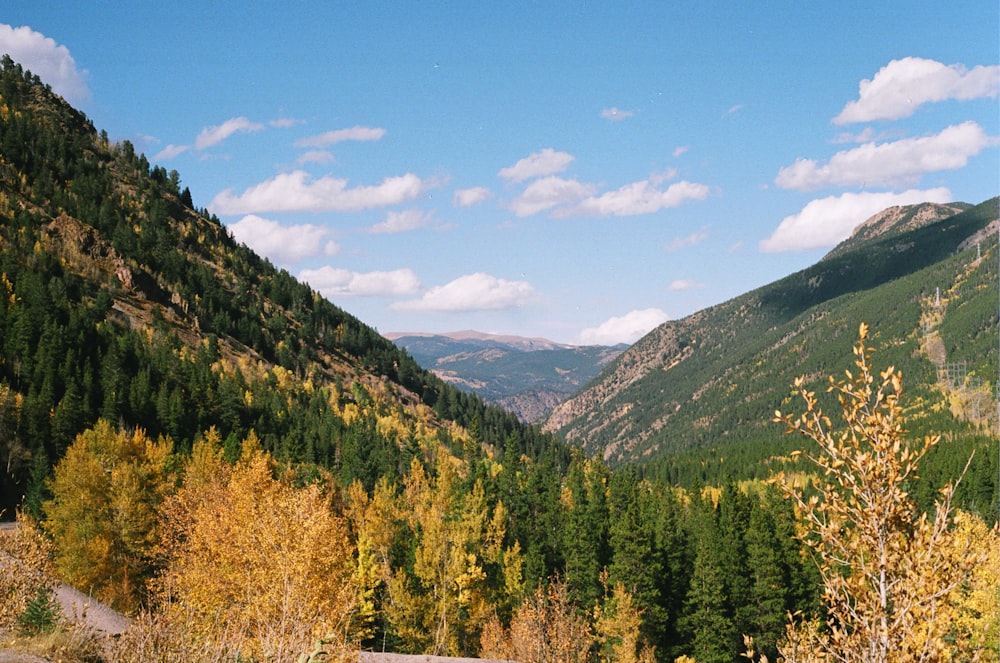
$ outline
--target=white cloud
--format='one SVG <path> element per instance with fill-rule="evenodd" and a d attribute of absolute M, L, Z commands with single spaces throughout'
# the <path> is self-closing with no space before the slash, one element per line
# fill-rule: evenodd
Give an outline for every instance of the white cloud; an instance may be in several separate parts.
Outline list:
<path fill-rule="evenodd" d="M 245 190 L 242 194 L 234 195 L 231 188 L 218 193 L 208 207 L 217 214 L 242 214 L 254 212 L 305 212 L 352 212 L 404 203 L 422 194 L 430 185 L 413 174 L 387 178 L 377 185 L 348 188 L 347 180 L 327 176 L 313 180 L 305 171 L 298 170 L 288 173 L 283 173 Z"/>
<path fill-rule="evenodd" d="M 597 327 L 587 328 L 581 331 L 578 337 L 578 342 L 582 345 L 614 345 L 622 343 L 631 344 L 655 328 L 667 321 L 669 317 L 667 313 L 658 308 L 649 308 L 638 310 L 634 310 L 619 317 L 612 317 Z"/>
<path fill-rule="evenodd" d="M 561 205 L 575 203 L 593 194 L 595 186 L 582 183 L 574 179 L 566 179 L 554 176 L 550 176 L 535 180 L 516 198 L 510 203 L 510 208 L 518 217 L 525 217 Z"/>
<path fill-rule="evenodd" d="M 760 242 L 759 247 L 762 252 L 780 252 L 831 247 L 848 238 L 856 227 L 867 219 L 888 207 L 926 202 L 944 203 L 952 201 L 952 194 L 946 187 L 926 190 L 910 190 L 900 193 L 874 193 L 868 192 L 850 193 L 813 200 L 804 207 L 799 213 L 785 217 L 769 238 Z"/>
<path fill-rule="evenodd" d="M 678 158 L 682 156 L 689 151 L 689 146 L 679 146 L 674 149 L 672 153 L 673 157 Z"/>
<path fill-rule="evenodd" d="M 378 141 L 386 134 L 386 129 L 358 126 L 350 128 L 335 130 L 297 140 L 294 144 L 297 147 L 306 147 L 319 148 L 347 141 Z"/>
<path fill-rule="evenodd" d="M 252 121 L 245 117 L 241 116 L 227 120 L 220 125 L 208 127 L 201 131 L 195 140 L 195 149 L 202 150 L 217 144 L 224 140 L 233 134 L 239 132 L 255 132 L 263 129 L 264 125 Z"/>
<path fill-rule="evenodd" d="M 297 120 L 293 118 L 277 118 L 268 122 L 269 126 L 276 128 L 289 128 L 297 125 L 304 122 L 301 120 Z"/>
<path fill-rule="evenodd" d="M 369 232 L 373 234 L 392 234 L 405 232 L 417 229 L 426 226 L 432 217 L 434 213 L 412 209 L 398 212 L 392 211 L 388 212 L 386 220 L 370 227 Z"/>
<path fill-rule="evenodd" d="M 469 311 L 496 310 L 518 307 L 530 301 L 535 295 L 533 287 L 527 281 L 510 281 L 483 273 L 475 273 L 462 276 L 444 285 L 432 288 L 420 299 L 396 303 L 391 306 L 394 310 L 413 311 L 462 312 Z"/>
<path fill-rule="evenodd" d="M 625 120 L 633 116 L 635 112 L 628 110 L 619 109 L 616 107 L 601 109 L 600 117 L 614 122 Z"/>
<path fill-rule="evenodd" d="M 333 154 L 324 150 L 309 150 L 301 155 L 295 162 L 301 165 L 309 163 L 318 163 L 323 164 L 331 162 L 334 160 Z"/>
<path fill-rule="evenodd" d="M 473 187 L 471 188 L 455 190 L 453 201 L 454 205 L 460 207 L 467 207 L 475 205 L 484 201 L 492 197 L 492 193 L 487 187 Z"/>
<path fill-rule="evenodd" d="M 702 200 L 708 196 L 710 190 L 706 185 L 684 181 L 675 183 L 664 190 L 659 189 L 659 178 L 653 177 L 646 180 L 630 183 L 614 191 L 610 191 L 598 196 L 591 196 L 579 202 L 575 207 L 559 211 L 560 216 L 590 215 L 595 216 L 629 216 L 654 213 L 664 208 L 676 207 L 690 200 Z"/>
<path fill-rule="evenodd" d="M 54 40 L 25 26 L 15 28 L 6 24 L 0 24 L 0 53 L 9 54 L 13 60 L 37 76 L 55 92 L 71 103 L 89 102 L 91 94 L 86 82 L 88 72 L 78 69 L 74 59 L 66 46 L 56 44 Z"/>
<path fill-rule="evenodd" d="M 564 152 L 558 152 L 550 148 L 546 148 L 518 161 L 512 166 L 501 169 L 498 173 L 499 177 L 505 180 L 517 183 L 533 178 L 546 176 L 561 172 L 574 160 L 573 156 Z"/>
<path fill-rule="evenodd" d="M 875 133 L 873 127 L 867 127 L 857 134 L 853 134 L 849 132 L 842 132 L 835 137 L 832 142 L 836 144 L 853 143 L 864 143 L 872 141 L 875 137 Z"/>
<path fill-rule="evenodd" d="M 322 255 L 331 256 L 339 254 L 340 248 L 333 240 L 328 239 L 330 233 L 327 229 L 309 224 L 283 226 L 277 222 L 254 215 L 248 215 L 227 227 L 237 241 L 245 244 L 256 252 L 280 264 L 292 264 L 307 258 Z"/>
<path fill-rule="evenodd" d="M 673 281 L 667 286 L 667 290 L 672 291 L 685 291 L 705 287 L 704 285 L 693 280 L 685 279 L 679 279 Z"/>
<path fill-rule="evenodd" d="M 377 271 L 362 273 L 326 266 L 316 269 L 301 270 L 299 278 L 328 298 L 332 299 L 340 296 L 385 297 L 411 295 L 419 291 L 421 286 L 419 280 L 413 271 L 407 268 L 388 271 Z"/>
<path fill-rule="evenodd" d="M 684 237 L 679 237 L 675 238 L 665 245 L 664 250 L 667 252 L 674 252 L 687 247 L 696 245 L 708 238 L 709 234 L 706 228 Z"/>
<path fill-rule="evenodd" d="M 915 57 L 906 57 L 898 60 L 894 60 L 878 71 L 872 79 L 862 80 L 859 85 L 859 98 L 846 104 L 841 112 L 832 120 L 837 125 L 878 120 L 893 120 L 911 116 L 921 105 L 950 99 L 963 100 L 997 97 L 1000 86 L 1000 66 L 977 66 L 970 70 L 960 64 L 947 66 L 937 61 Z"/>
<path fill-rule="evenodd" d="M 186 145 L 177 145 L 169 144 L 162 150 L 152 157 L 153 162 L 157 162 L 171 159 L 190 149 L 190 146 Z"/>
<path fill-rule="evenodd" d="M 781 188 L 803 191 L 829 186 L 895 186 L 915 183 L 925 173 L 963 168 L 970 158 L 986 147 L 996 144 L 996 139 L 987 135 L 984 129 L 972 120 L 946 128 L 936 135 L 878 144 L 871 142 L 850 150 L 838 152 L 824 166 L 812 159 L 798 159 L 793 165 L 781 168 L 774 182 Z"/>

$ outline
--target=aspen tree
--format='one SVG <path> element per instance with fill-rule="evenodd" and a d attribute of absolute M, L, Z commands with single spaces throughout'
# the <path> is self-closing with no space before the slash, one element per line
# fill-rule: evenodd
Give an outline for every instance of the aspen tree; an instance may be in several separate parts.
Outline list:
<path fill-rule="evenodd" d="M 848 663 L 898 663 L 978 660 L 981 651 L 957 653 L 950 629 L 956 616 L 955 591 L 974 578 L 982 553 L 972 542 L 954 534 L 951 484 L 942 489 L 932 513 L 921 513 L 907 488 L 916 477 L 921 460 L 940 439 L 934 435 L 912 444 L 905 436 L 900 399 L 903 390 L 901 374 L 891 367 L 876 375 L 872 368 L 867 325 L 862 323 L 854 350 L 856 370 L 839 380 L 830 377 L 828 390 L 837 396 L 844 425 L 835 428 L 802 378 L 795 380 L 795 390 L 806 406 L 800 415 L 776 413 L 775 420 L 814 443 L 804 454 L 821 472 L 810 495 L 786 483 L 786 492 L 798 504 L 807 543 L 815 555 L 822 581 L 822 599 L 828 616 L 826 622 L 792 619 L 778 652 L 790 663 L 825 661 Z M 748 639 L 748 657 L 753 657 L 752 641 Z"/>
<path fill-rule="evenodd" d="M 484 556 L 490 547 L 499 544 L 488 539 L 503 536 L 502 528 L 489 536 L 488 511 L 482 486 L 478 481 L 466 495 L 458 491 L 457 459 L 446 453 L 439 453 L 434 475 L 427 474 L 419 460 L 414 459 L 405 481 L 404 497 L 409 508 L 404 512 L 408 526 L 415 535 L 412 576 L 397 568 L 389 583 L 390 604 L 386 612 L 396 631 L 412 651 L 440 655 L 457 655 L 465 650 L 467 637 L 477 631 L 476 620 L 484 618 L 482 609 L 477 609 L 485 584 Z"/>
<path fill-rule="evenodd" d="M 508 628 L 504 628 L 497 616 L 492 616 L 485 625 L 481 637 L 481 657 L 517 661 L 521 663 L 583 663 L 589 660 L 589 655 L 595 635 L 585 615 L 581 615 L 573 603 L 567 583 L 562 580 L 554 580 L 546 587 L 538 587 L 534 593 L 525 599 L 515 613 Z"/>
<path fill-rule="evenodd" d="M 241 658 L 292 662 L 321 640 L 333 650 L 344 648 L 352 641 L 352 622 L 358 594 L 353 581 L 353 552 L 344 520 L 332 511 L 331 496 L 315 483 L 300 488 L 273 476 L 274 462 L 251 435 L 244 443 L 242 457 L 232 469 L 220 462 L 220 447 L 195 448 L 190 468 L 173 508 L 167 510 L 168 528 L 175 536 L 160 589 L 168 620 L 176 629 L 198 639 L 220 642 L 239 653 Z"/>
<path fill-rule="evenodd" d="M 615 584 L 613 588 L 608 588 L 608 572 L 603 571 L 601 581 L 605 588 L 604 600 L 594 607 L 594 629 L 597 641 L 599 658 L 602 663 L 655 663 L 656 659 L 653 648 L 639 635 L 645 612 L 638 606 L 635 598 L 622 583 Z"/>
<path fill-rule="evenodd" d="M 42 505 L 45 516 L 43 527 L 54 539 L 56 572 L 67 583 L 127 611 L 136 610 L 153 571 L 153 555 L 159 539 L 158 509 L 172 488 L 172 477 L 169 471 L 172 443 L 167 439 L 150 440 L 142 429 L 129 432 L 115 429 L 107 420 L 100 420 L 93 428 L 78 435 L 56 467 L 50 486 L 53 498 Z"/>

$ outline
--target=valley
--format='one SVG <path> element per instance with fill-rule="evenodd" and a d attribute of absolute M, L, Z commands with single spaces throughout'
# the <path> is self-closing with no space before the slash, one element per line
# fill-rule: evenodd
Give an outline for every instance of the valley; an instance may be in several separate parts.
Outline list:
<path fill-rule="evenodd" d="M 557 405 L 571 396 L 595 376 L 625 350 L 626 346 L 607 347 L 603 346 L 580 347 L 558 344 L 547 340 L 502 336 L 467 331 L 443 334 L 389 333 L 387 337 L 414 357 L 417 363 L 450 384 L 481 397 L 486 401 L 511 412 L 527 423 L 538 423 Z"/>
<path fill-rule="evenodd" d="M 474 333 L 393 335 L 395 342 L 245 245 L 182 184 L 180 174 L 153 163 L 129 141 L 114 142 L 28 70 L 5 56 L 0 76 L 0 510 L 23 525 L 3 531 L 0 546 L 22 569 L 0 577 L 0 626 L 57 660 L 160 660 L 332 661 L 363 652 L 512 660 L 735 662 L 750 644 L 772 661 L 792 636 L 819 652 L 835 634 L 815 629 L 827 615 L 853 619 L 831 596 L 849 586 L 846 602 L 869 600 L 862 572 L 841 574 L 842 558 L 862 570 L 878 535 L 893 543 L 883 571 L 900 590 L 895 603 L 936 601 L 929 639 L 955 659 L 997 651 L 986 637 L 1000 620 L 985 604 L 996 596 L 997 439 L 990 405 L 998 380 L 998 202 L 911 205 L 881 212 L 815 265 L 690 316 L 662 324 L 630 347 L 575 347 Z M 132 625 L 102 652 L 52 609 L 56 582 L 70 585 L 130 617 Z M 857 506 L 875 494 L 892 517 Z M 892 633 L 894 647 L 915 646 L 905 633 Z"/>

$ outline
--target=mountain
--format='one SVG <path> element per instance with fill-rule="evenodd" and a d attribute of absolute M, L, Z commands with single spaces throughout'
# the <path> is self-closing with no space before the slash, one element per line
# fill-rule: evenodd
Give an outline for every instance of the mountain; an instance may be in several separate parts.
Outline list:
<path fill-rule="evenodd" d="M 399 477 L 422 440 L 437 438 L 462 447 L 460 431 L 475 424 L 485 448 L 502 451 L 509 442 L 530 457 L 544 451 L 560 456 L 562 447 L 553 438 L 521 424 L 516 417 L 444 383 L 377 332 L 237 242 L 214 216 L 193 206 L 190 190 L 181 187 L 179 174 L 151 164 L 127 140 L 116 145 L 38 79 L 5 56 L 0 73 L 0 469 L 0 510 L 8 519 L 25 492 L 37 506 L 45 490 L 44 479 L 76 436 L 102 418 L 127 428 L 142 428 L 152 437 L 168 434 L 181 451 L 206 430 L 215 428 L 231 455 L 238 455 L 240 440 L 252 430 L 279 461 L 331 469 L 347 485 L 356 478 L 370 488 L 380 476 Z"/>
<path fill-rule="evenodd" d="M 600 370 L 622 352 L 628 346 L 575 346 L 560 344 L 545 339 L 495 335 L 472 331 L 462 331 L 443 334 L 391 333 L 386 336 L 408 352 L 423 367 L 431 371 L 446 382 L 480 397 L 513 413 L 526 422 L 536 422 L 597 375 Z"/>
<path fill-rule="evenodd" d="M 770 420 L 775 409 L 788 406 L 789 385 L 797 374 L 814 379 L 842 366 L 862 320 L 871 324 L 881 361 L 903 369 L 910 395 L 919 404 L 934 404 L 914 427 L 953 431 L 985 421 L 997 382 L 997 198 L 978 205 L 917 205 L 886 210 L 860 225 L 852 236 L 811 267 L 723 303 L 658 327 L 622 354 L 580 393 L 555 408 L 543 427 L 614 464 L 641 462 L 670 478 L 688 472 L 705 475 L 713 465 L 720 476 L 738 475 L 762 460 L 787 452 L 789 442 L 776 432 Z M 960 383 L 938 384 L 938 375 L 953 366 L 963 366 Z M 940 403 L 965 397 L 958 421 Z"/>
<path fill-rule="evenodd" d="M 420 368 L 413 356 L 233 239 L 216 217 L 195 207 L 177 172 L 152 165 L 127 142 L 115 144 L 25 70 L 4 57 L 0 62 L 0 506 L 8 519 L 16 506 L 45 521 L 59 572 L 89 595 L 151 610 L 147 630 L 119 639 L 127 660 L 234 658 L 254 652 L 334 651 L 328 638 L 351 638 L 351 647 L 411 654 L 481 655 L 484 630 L 506 615 L 522 625 L 536 620 L 540 603 L 559 603 L 553 631 L 594 634 L 574 644 L 594 652 L 606 643 L 593 622 L 629 624 L 623 639 L 645 638 L 668 661 L 690 653 L 700 636 L 686 625 L 706 623 L 706 607 L 732 626 L 711 635 L 729 643 L 722 660 L 735 660 L 754 624 L 739 606 L 755 605 L 776 625 L 790 612 L 819 619 L 814 570 L 797 538 L 793 506 L 766 485 L 735 482 L 780 452 L 769 416 L 784 401 L 792 373 L 840 371 L 859 320 L 871 321 L 882 361 L 918 368 L 915 411 L 930 414 L 914 426 L 950 421 L 947 455 L 924 464 L 912 488 L 926 510 L 944 483 L 961 473 L 976 421 L 972 384 L 996 384 L 996 200 L 895 235 L 891 228 L 800 274 L 657 330 L 611 362 L 562 415 L 588 404 L 593 418 L 568 416 L 564 428 L 575 442 L 616 462 L 643 461 L 619 472 Z M 995 517 L 996 446 L 971 467 L 955 504 Z M 459 341 L 479 351 L 534 355 L 568 350 L 534 339 L 524 341 L 465 334 Z M 306 621 L 289 617 L 288 605 L 308 606 Z M 747 585 L 747 573 L 761 568 L 775 573 Z M 703 569 L 716 580 L 706 595 Z"/>

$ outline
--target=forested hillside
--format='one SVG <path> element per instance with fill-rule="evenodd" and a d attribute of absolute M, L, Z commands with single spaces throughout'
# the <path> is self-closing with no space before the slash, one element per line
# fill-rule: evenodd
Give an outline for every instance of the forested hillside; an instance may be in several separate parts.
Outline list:
<path fill-rule="evenodd" d="M 559 403 L 571 396 L 624 350 L 626 346 L 568 346 L 540 339 L 496 336 L 474 332 L 459 332 L 445 335 L 417 334 L 388 334 L 388 338 L 409 352 L 419 364 L 458 388 L 478 395 L 488 402 L 502 407 L 529 423 L 540 421 Z"/>
<path fill-rule="evenodd" d="M 774 436 L 768 414 L 787 400 L 787 385 L 798 375 L 821 376 L 848 352 L 857 320 L 872 323 L 874 342 L 887 362 L 903 370 L 918 417 L 911 422 L 915 432 L 944 431 L 955 441 L 955 455 L 967 457 L 972 448 L 980 447 L 974 471 L 986 485 L 995 477 L 995 386 L 997 382 L 997 198 L 975 206 L 914 206 L 877 217 L 814 266 L 729 301 L 663 325 L 639 341 L 574 398 L 559 406 L 544 426 L 614 464 L 641 462 L 650 475 L 682 483 L 768 475 L 768 459 L 791 452 L 790 440 Z M 939 374 L 958 364 L 963 372 L 939 383 Z M 953 471 L 955 463 L 942 461 Z"/>
<path fill-rule="evenodd" d="M 773 483 L 686 478 L 684 486 L 631 466 L 618 470 L 442 382 L 369 327 L 236 242 L 214 216 L 196 208 L 178 173 L 151 164 L 127 142 L 113 143 L 30 73 L 5 57 L 0 74 L 0 440 L 5 518 L 21 509 L 18 550 L 32 553 L 18 572 L 0 575 L 0 628 L 44 627 L 47 584 L 23 585 L 35 570 L 49 572 L 137 617 L 136 626 L 116 643 L 116 660 L 332 660 L 348 649 L 544 660 L 671 661 L 685 655 L 706 663 L 737 661 L 747 633 L 773 661 L 788 612 L 822 618 L 820 575 L 797 531 L 803 526 L 791 500 Z M 989 578 L 976 576 L 948 606 L 967 619 L 945 635 L 961 645 L 991 624 L 992 613 L 972 613 Z M 841 372 L 849 363 L 855 316 L 872 310 L 841 308 L 844 330 L 815 369 Z M 950 335 L 984 322 L 952 296 L 949 312 L 932 326 L 952 353 Z M 959 472 L 942 461 L 911 487 L 920 504 L 928 508 L 939 488 Z M 955 504 L 981 514 L 995 494 L 977 473 Z M 762 437 L 782 439 L 770 411 L 745 410 Z M 989 543 L 989 529 L 972 513 L 973 526 L 967 541 Z M 808 466 L 791 461 L 781 466 L 808 485 Z M 881 343 L 881 363 L 913 350 Z M 947 448 L 959 469 L 970 446 L 962 441 Z M 984 276 L 970 268 L 963 283 L 988 291 Z M 918 398 L 913 416 L 934 408 Z M 967 550 L 947 538 L 948 555 Z"/>
<path fill-rule="evenodd" d="M 284 461 L 314 463 L 336 470 L 347 483 L 355 476 L 371 487 L 379 475 L 397 476 L 408 460 L 398 458 L 400 443 L 451 420 L 467 427 L 476 419 L 483 439 L 502 448 L 509 442 L 533 457 L 554 448 L 553 442 L 504 413 L 445 385 L 376 332 L 241 245 L 208 212 L 193 209 L 189 189 L 180 189 L 179 173 L 151 165 L 126 142 L 113 145 L 82 116 L 9 61 L 4 65 L 0 177 L 3 224 L 0 228 L 0 287 L 5 305 L 0 308 L 2 411 L 0 441 L 6 478 L 2 506 L 9 511 L 24 490 L 36 496 L 47 467 L 61 456 L 75 435 L 101 418 L 126 427 L 143 427 L 150 436 L 168 435 L 187 448 L 196 435 L 215 425 L 233 454 L 240 438 L 253 428 L 267 451 Z M 384 418 L 397 430 L 388 438 L 375 432 Z"/>

